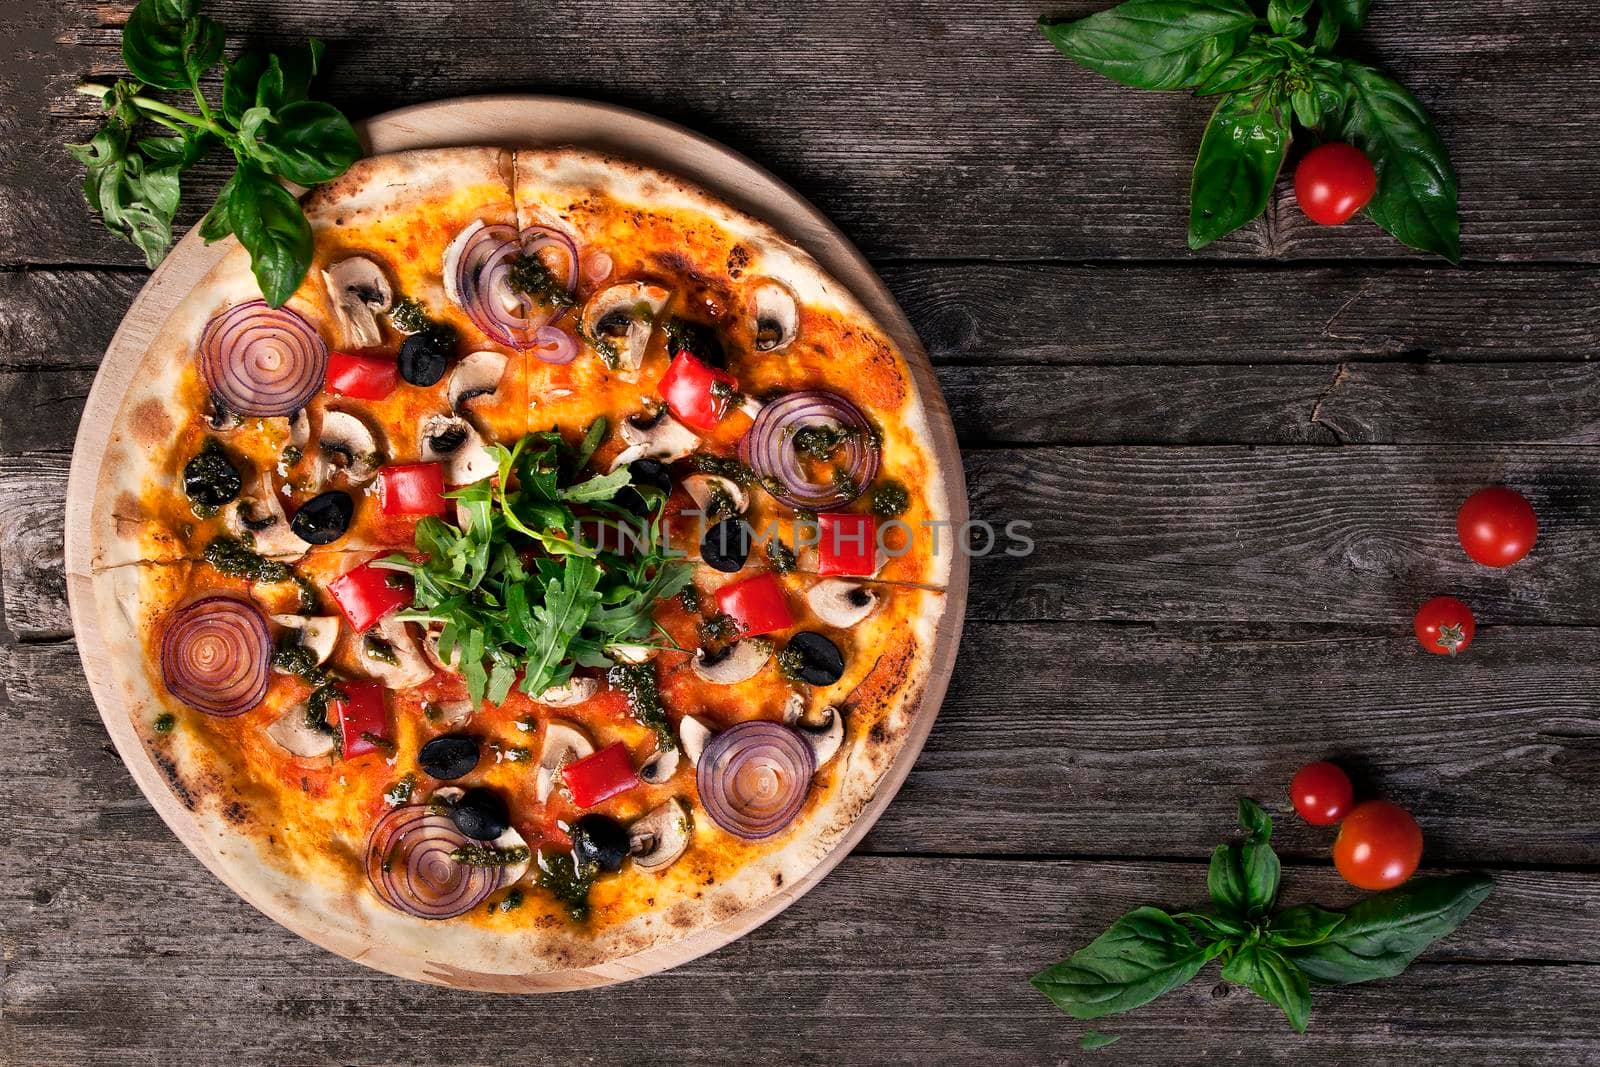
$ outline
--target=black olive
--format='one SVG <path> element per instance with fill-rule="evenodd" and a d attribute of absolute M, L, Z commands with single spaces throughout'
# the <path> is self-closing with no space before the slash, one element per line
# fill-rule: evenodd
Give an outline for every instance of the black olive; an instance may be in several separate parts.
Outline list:
<path fill-rule="evenodd" d="M 703 562 L 714 569 L 726 573 L 738 572 L 747 561 L 751 545 L 751 532 L 747 524 L 741 518 L 733 517 L 721 520 L 707 530 L 702 540 L 700 548 Z"/>
<path fill-rule="evenodd" d="M 669 322 L 666 329 L 667 346 L 669 355 L 674 357 L 685 350 L 706 365 L 718 369 L 727 369 L 727 358 L 723 345 L 714 327 L 700 322 L 674 317 Z"/>
<path fill-rule="evenodd" d="M 184 493 L 197 505 L 213 511 L 231 502 L 238 497 L 242 487 L 242 479 L 237 469 L 232 465 L 216 442 L 208 439 L 200 452 L 188 461 L 183 470 Z"/>
<path fill-rule="evenodd" d="M 618 821 L 602 814 L 591 813 L 582 816 L 574 822 L 568 832 L 573 844 L 573 855 L 579 866 L 595 863 L 602 871 L 613 872 L 619 870 L 630 849 L 630 836 L 626 828 Z"/>
<path fill-rule="evenodd" d="M 318 495 L 301 506 L 290 521 L 291 531 L 310 544 L 329 544 L 346 534 L 354 512 L 354 502 L 349 493 L 339 490 L 332 490 Z"/>
<path fill-rule="evenodd" d="M 398 367 L 401 377 L 410 384 L 427 387 L 437 383 L 459 351 L 459 340 L 454 330 L 446 325 L 436 324 L 420 332 L 408 336 L 401 346 L 398 358 Z"/>
<path fill-rule="evenodd" d="M 479 786 L 468 789 L 451 810 L 451 815 L 458 830 L 467 837 L 477 840 L 488 841 L 496 839 L 509 828 L 510 822 L 508 803 L 499 792 L 491 788 Z"/>
<path fill-rule="evenodd" d="M 463 734 L 449 734 L 432 739 L 421 747 L 418 758 L 420 767 L 433 778 L 441 780 L 453 780 L 463 776 L 475 769 L 480 757 L 480 747 L 477 738 Z"/>
<path fill-rule="evenodd" d="M 619 491 L 614 499 L 617 505 L 637 515 L 650 515 L 655 508 L 635 487 L 649 487 L 657 489 L 664 495 L 672 493 L 673 481 L 668 466 L 659 460 L 646 458 L 634 461 L 628 468 L 631 478 L 631 484 Z"/>
<path fill-rule="evenodd" d="M 838 647 L 830 640 L 821 634 L 810 631 L 802 631 L 793 635 L 786 646 L 789 651 L 799 653 L 799 659 L 793 670 L 794 675 L 806 683 L 819 686 L 830 685 L 841 678 L 844 670 L 844 658 Z"/>

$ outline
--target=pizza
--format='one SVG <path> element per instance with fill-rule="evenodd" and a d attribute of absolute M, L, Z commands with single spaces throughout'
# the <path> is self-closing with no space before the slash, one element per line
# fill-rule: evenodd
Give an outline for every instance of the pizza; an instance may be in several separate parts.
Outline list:
<path fill-rule="evenodd" d="M 845 288 L 789 239 L 678 178 L 625 160 L 577 149 L 447 148 L 369 158 L 305 197 L 315 260 L 299 290 L 280 308 L 263 302 L 242 249 L 232 248 L 159 329 L 116 413 L 90 507 L 93 604 L 132 727 L 182 809 L 187 843 L 238 892 L 292 928 L 368 963 L 445 982 L 593 967 L 687 940 L 768 901 L 825 861 L 872 798 L 912 729 L 929 676 L 951 571 L 950 478 L 932 448 L 928 407 L 904 354 Z"/>

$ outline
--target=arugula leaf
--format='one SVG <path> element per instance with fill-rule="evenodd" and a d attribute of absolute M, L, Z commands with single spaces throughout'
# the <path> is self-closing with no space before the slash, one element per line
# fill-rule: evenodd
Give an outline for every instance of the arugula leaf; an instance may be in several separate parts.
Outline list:
<path fill-rule="evenodd" d="M 228 201 L 227 217 L 234 233 L 250 254 L 252 271 L 267 303 L 275 308 L 284 304 L 297 290 L 312 262 L 313 240 L 310 227 L 295 197 L 285 188 L 250 161 L 240 159 Z"/>
<path fill-rule="evenodd" d="M 1281 1008 L 1297 1033 L 1303 1033 L 1308 1025 L 1311 1005 L 1309 981 L 1303 971 L 1276 949 L 1263 944 L 1248 944 L 1238 950 L 1221 968 L 1221 977 L 1225 980 L 1246 987 L 1267 1001 Z"/>
<path fill-rule="evenodd" d="M 532 609 L 532 617 L 539 627 L 536 640 L 525 662 L 524 689 L 530 693 L 538 693 L 555 683 L 555 665 L 582 628 L 600 597 L 596 592 L 600 574 L 593 560 L 582 557 L 570 557 L 564 566 L 559 580 L 552 578 L 546 583 L 544 603 Z"/>
<path fill-rule="evenodd" d="M 1186 929 L 1165 912 L 1153 907 L 1140 907 L 1118 919 L 1104 934 L 1063 962 L 1037 973 L 1029 981 L 1064 1011 L 1078 1019 L 1092 1019 L 1138 1007 L 1189 981 L 1209 961 L 1225 949 L 1222 943 L 1199 946 Z"/>
<path fill-rule="evenodd" d="M 1039 28 L 1060 52 L 1092 70 L 1130 87 L 1158 90 L 1190 89 L 1203 81 L 1245 43 L 1258 19 L 1246 0 L 1127 0 L 1114 8 L 1074 21 L 1040 19 Z"/>
<path fill-rule="evenodd" d="M 1315 981 L 1326 984 L 1348 984 L 1398 975 L 1430 944 L 1454 931 L 1490 892 L 1493 880 L 1481 873 L 1416 879 L 1402 886 L 1367 897 L 1349 909 L 1343 920 L 1326 939 L 1302 948 L 1289 948 L 1289 956 Z"/>
<path fill-rule="evenodd" d="M 1444 145 L 1421 104 L 1405 88 L 1376 69 L 1346 59 L 1343 65 L 1349 100 L 1336 136 L 1363 150 L 1377 172 L 1377 191 L 1364 212 L 1380 227 L 1410 247 L 1444 256 L 1455 264 L 1461 262 L 1460 224 L 1457 212 L 1457 177 Z"/>
<path fill-rule="evenodd" d="M 1288 123 L 1271 90 L 1255 90 L 1222 96 L 1204 134 L 1192 174 L 1189 246 L 1196 250 L 1260 217 L 1267 205 L 1291 139 Z"/>
<path fill-rule="evenodd" d="M 561 490 L 560 495 L 563 500 L 575 503 L 581 503 L 612 499 L 617 492 L 631 484 L 631 476 L 628 468 L 624 467 L 604 475 L 598 475 L 580 484 Z"/>

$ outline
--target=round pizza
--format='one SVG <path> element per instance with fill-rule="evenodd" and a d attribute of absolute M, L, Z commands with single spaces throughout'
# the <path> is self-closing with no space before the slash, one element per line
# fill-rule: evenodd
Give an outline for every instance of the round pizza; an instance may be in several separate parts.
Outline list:
<path fill-rule="evenodd" d="M 243 249 L 232 248 L 160 328 L 116 414 L 90 508 L 93 603 L 132 726 L 196 830 L 189 844 L 236 890 L 288 926 L 370 964 L 443 981 L 592 967 L 691 937 L 761 904 L 811 873 L 847 834 L 909 736 L 929 674 L 954 547 L 946 479 L 906 357 L 853 297 L 792 241 L 677 178 L 628 161 L 577 149 L 448 148 L 369 158 L 306 197 L 315 259 L 299 290 L 280 308 L 263 301 Z"/>

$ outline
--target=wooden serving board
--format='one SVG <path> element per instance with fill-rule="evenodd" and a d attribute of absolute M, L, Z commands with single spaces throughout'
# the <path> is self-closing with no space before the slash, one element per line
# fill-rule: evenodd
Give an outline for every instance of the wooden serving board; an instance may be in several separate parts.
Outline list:
<path fill-rule="evenodd" d="M 923 746 L 948 687 L 964 618 L 969 560 L 959 553 L 952 561 L 946 609 L 936 638 L 933 669 L 907 741 L 867 807 L 835 849 L 806 875 L 766 901 L 686 938 L 598 966 L 527 974 L 440 972 L 420 959 L 385 950 L 385 946 L 355 944 L 338 929 L 289 921 L 219 869 L 192 815 L 173 794 L 129 721 L 100 619 L 90 560 L 90 513 L 112 426 L 142 355 L 176 306 L 225 254 L 233 239 L 208 248 L 193 229 L 182 238 L 140 292 L 114 335 L 86 402 L 70 469 L 65 532 L 66 580 L 79 651 L 99 712 L 122 759 L 157 812 L 197 858 L 240 896 L 305 938 L 358 962 L 410 979 L 509 993 L 561 991 L 619 982 L 670 968 L 727 944 L 776 915 L 819 882 L 859 842 L 898 791 Z M 792 238 L 851 290 L 905 354 L 928 415 L 935 453 L 948 481 L 951 520 L 958 525 L 969 518 L 963 471 L 952 423 L 925 351 L 898 305 L 864 258 L 824 215 L 784 183 L 741 155 L 679 126 L 621 107 L 553 96 L 509 95 L 451 100 L 405 108 L 357 124 L 370 154 L 422 148 L 494 144 L 513 148 L 571 144 L 626 156 L 682 176 Z"/>

